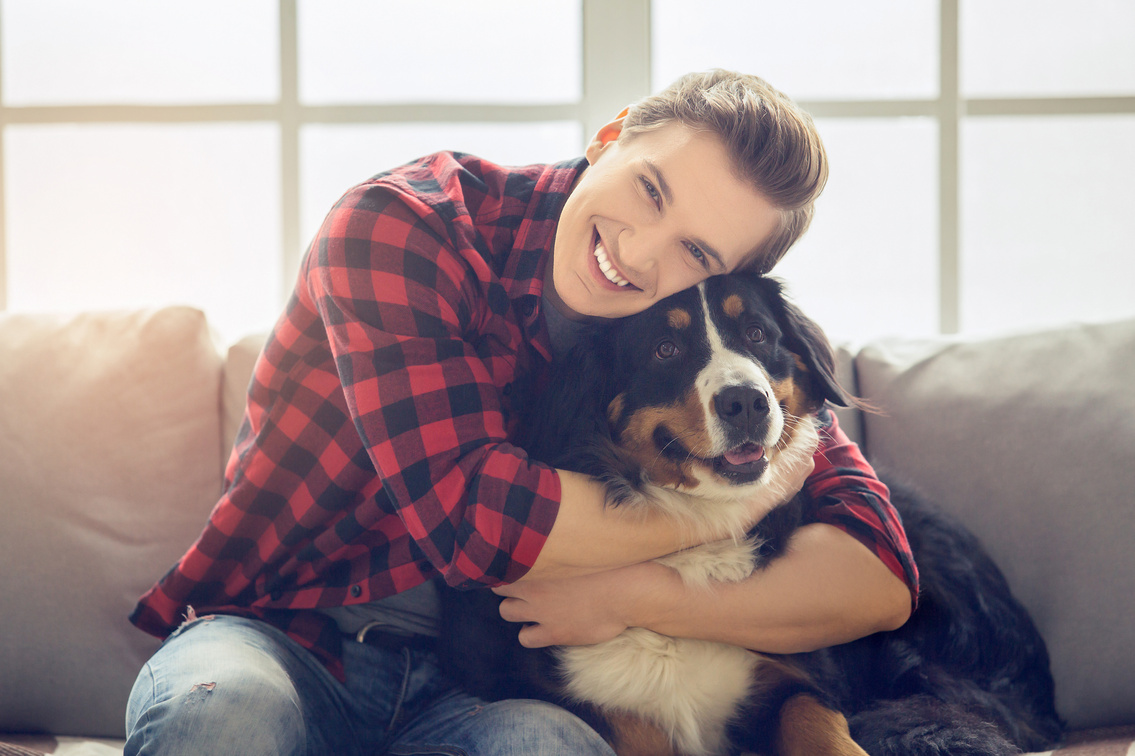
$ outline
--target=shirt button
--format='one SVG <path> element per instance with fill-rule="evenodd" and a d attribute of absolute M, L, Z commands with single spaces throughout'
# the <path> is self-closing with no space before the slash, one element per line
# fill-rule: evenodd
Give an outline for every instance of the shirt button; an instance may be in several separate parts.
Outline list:
<path fill-rule="evenodd" d="M 533 298 L 530 298 L 524 302 L 522 306 L 522 312 L 525 318 L 528 319 L 532 317 L 536 313 L 537 307 L 536 303 Z"/>
<path fill-rule="evenodd" d="M 505 397 L 510 396 L 512 392 L 512 383 L 507 383 L 503 388 L 502 392 Z"/>
<path fill-rule="evenodd" d="M 350 591 L 351 596 L 357 598 L 362 595 L 362 589 L 361 585 L 356 584 L 351 586 Z"/>

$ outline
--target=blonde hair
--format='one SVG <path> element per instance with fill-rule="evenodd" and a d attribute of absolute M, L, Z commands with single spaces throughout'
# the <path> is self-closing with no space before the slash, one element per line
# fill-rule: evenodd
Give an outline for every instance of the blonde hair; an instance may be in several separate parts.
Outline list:
<path fill-rule="evenodd" d="M 811 117 L 786 96 L 759 77 L 720 69 L 687 74 L 661 92 L 631 105 L 623 122 L 620 138 L 632 138 L 636 134 L 677 121 L 691 128 L 717 133 L 734 161 L 737 175 L 755 187 L 780 213 L 780 221 L 773 233 L 740 267 L 767 273 L 809 227 L 814 211 L 814 203 L 827 182 L 828 164 L 824 147 Z"/>

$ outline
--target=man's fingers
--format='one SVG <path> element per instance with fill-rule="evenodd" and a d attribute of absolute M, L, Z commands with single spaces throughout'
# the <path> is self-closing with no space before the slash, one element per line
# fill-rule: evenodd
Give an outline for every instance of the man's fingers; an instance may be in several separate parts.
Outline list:
<path fill-rule="evenodd" d="M 529 624 L 521 628 L 519 632 L 519 641 L 521 645 L 527 648 L 540 648 L 556 644 L 542 625 L 534 624 Z"/>
<path fill-rule="evenodd" d="M 503 619 L 509 622 L 529 622 L 531 618 L 526 611 L 527 607 L 527 603 L 519 599 L 511 598 L 506 598 L 500 603 L 499 612 Z"/>
<path fill-rule="evenodd" d="M 511 598 L 506 598 L 500 603 L 499 612 L 504 621 L 523 624 L 518 631 L 521 645 L 528 648 L 539 648 L 555 644 L 556 642 L 549 631 L 542 625 L 534 623 L 529 604 L 521 599 Z"/>

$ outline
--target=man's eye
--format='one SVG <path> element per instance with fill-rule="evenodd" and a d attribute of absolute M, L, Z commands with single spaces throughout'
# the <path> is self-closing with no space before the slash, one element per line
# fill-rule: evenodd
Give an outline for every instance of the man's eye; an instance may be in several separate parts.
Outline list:
<path fill-rule="evenodd" d="M 654 202 L 656 206 L 660 207 L 661 196 L 658 191 L 648 179 L 644 177 L 640 177 L 641 182 L 650 199 Z"/>
<path fill-rule="evenodd" d="M 696 245 L 687 243 L 686 245 L 692 257 L 700 263 L 705 264 L 706 262 L 706 254 L 698 247 Z"/>

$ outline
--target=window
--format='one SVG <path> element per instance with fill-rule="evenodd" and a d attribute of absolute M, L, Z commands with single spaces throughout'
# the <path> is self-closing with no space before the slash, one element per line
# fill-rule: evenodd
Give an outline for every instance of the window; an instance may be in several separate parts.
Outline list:
<path fill-rule="evenodd" d="M 582 94 L 582 7 L 579 0 L 417 0 L 414 4 L 392 0 L 249 0 L 175 5 L 137 0 L 1 0 L 0 5 L 0 118 L 3 168 L 0 308 L 28 311 L 142 307 L 179 302 L 201 307 L 225 340 L 271 327 L 290 290 L 304 248 L 332 204 L 349 186 L 387 168 L 442 148 L 474 152 L 504 163 L 528 163 L 562 159 L 581 153 L 588 100 Z M 518 65 L 517 51 L 544 53 Z"/>
<path fill-rule="evenodd" d="M 134 307 L 184 302 L 203 308 L 226 339 L 270 327 L 291 287 L 300 257 L 328 208 L 347 187 L 393 165 L 437 149 L 462 149 L 505 163 L 549 162 L 581 153 L 587 137 L 627 104 L 690 70 L 718 66 L 758 72 L 814 113 L 832 160 L 832 174 L 813 227 L 778 269 L 803 307 L 837 339 L 985 332 L 1135 316 L 1135 188 L 1135 46 L 1129 45 L 1135 7 L 1123 0 L 891 0 L 774 2 L 770 0 L 335 0 L 208 0 L 182 5 L 130 0 L 0 0 L 0 309 L 45 310 Z"/>

